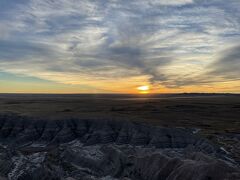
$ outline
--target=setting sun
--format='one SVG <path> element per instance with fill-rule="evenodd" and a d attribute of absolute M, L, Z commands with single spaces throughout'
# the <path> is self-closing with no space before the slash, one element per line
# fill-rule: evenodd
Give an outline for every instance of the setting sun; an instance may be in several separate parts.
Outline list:
<path fill-rule="evenodd" d="M 141 86 L 137 88 L 137 89 L 141 91 L 145 91 L 149 90 L 149 86 Z"/>
<path fill-rule="evenodd" d="M 150 90 L 149 86 L 140 86 L 136 89 L 138 89 L 140 93 L 149 93 L 149 88 Z"/>

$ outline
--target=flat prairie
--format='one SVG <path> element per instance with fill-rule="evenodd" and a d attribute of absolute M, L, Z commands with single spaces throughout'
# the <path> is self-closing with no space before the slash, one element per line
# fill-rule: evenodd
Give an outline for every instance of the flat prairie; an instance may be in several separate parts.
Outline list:
<path fill-rule="evenodd" d="M 123 120 L 141 122 L 154 125 L 170 127 L 181 127 L 198 128 L 206 132 L 213 133 L 240 133 L 240 95 L 228 94 L 175 94 L 141 95 L 100 94 L 96 95 L 94 94 L 90 95 L 86 94 L 74 95 L 23 94 L 0 94 L 0 113 L 12 113 L 42 119 L 64 119 L 68 118 L 89 119 L 98 119 Z"/>

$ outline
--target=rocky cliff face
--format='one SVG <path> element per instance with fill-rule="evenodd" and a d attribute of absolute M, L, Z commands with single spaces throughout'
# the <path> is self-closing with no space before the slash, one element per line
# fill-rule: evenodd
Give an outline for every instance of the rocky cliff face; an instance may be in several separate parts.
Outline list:
<path fill-rule="evenodd" d="M 163 128 L 125 122 L 108 121 L 100 120 L 80 120 L 74 119 L 54 121 L 40 120 L 33 120 L 25 117 L 21 117 L 14 115 L 0 115 L 0 179 L 19 179 L 28 180 L 32 179 L 36 180 L 51 179 L 68 179 L 93 180 L 97 179 L 108 180 L 120 179 L 131 180 L 219 180 L 231 179 L 235 180 L 240 179 L 239 165 L 232 160 L 227 154 L 218 147 L 203 138 L 196 136 L 186 129 L 178 128 Z"/>

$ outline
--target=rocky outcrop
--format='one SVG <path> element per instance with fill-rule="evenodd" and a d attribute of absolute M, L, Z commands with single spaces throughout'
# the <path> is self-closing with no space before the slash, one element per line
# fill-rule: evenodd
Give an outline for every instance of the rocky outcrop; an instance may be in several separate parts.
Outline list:
<path fill-rule="evenodd" d="M 239 166 L 230 159 L 225 152 L 205 139 L 201 138 L 182 128 L 168 128 L 156 127 L 127 122 L 98 120 L 80 120 L 74 119 L 54 121 L 44 120 L 35 120 L 14 115 L 0 115 L 0 178 L 15 179 L 33 180 L 56 179 L 68 179 L 93 180 L 97 179 L 108 180 L 120 179 L 131 180 L 208 180 L 220 180 L 231 179 L 236 180 L 240 178 Z"/>
<path fill-rule="evenodd" d="M 164 128 L 148 126 L 140 124 L 136 124 L 127 122 L 121 122 L 101 120 L 80 120 L 74 119 L 57 121 L 37 120 L 33 120 L 13 115 L 0 115 L 0 141 L 10 145 L 19 146 L 30 143 L 57 144 L 65 143 L 77 139 L 81 141 L 84 145 L 105 144 L 109 143 L 137 145 L 160 148 L 184 148 L 189 145 L 193 145 L 197 148 L 208 153 L 214 153 L 216 148 L 204 139 L 195 136 L 190 132 L 184 129 L 178 128 Z"/>

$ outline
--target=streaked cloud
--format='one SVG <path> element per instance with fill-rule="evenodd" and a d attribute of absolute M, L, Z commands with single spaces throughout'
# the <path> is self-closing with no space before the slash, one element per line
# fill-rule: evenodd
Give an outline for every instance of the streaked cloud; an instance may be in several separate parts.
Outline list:
<path fill-rule="evenodd" d="M 240 70 L 239 72 L 240 64 L 240 45 L 235 45 L 237 46 L 232 47 L 221 52 L 219 59 L 218 59 L 211 64 L 209 69 L 211 69 L 209 73 L 210 74 L 215 76 L 219 76 L 225 79 L 233 79 L 240 80 Z"/>
<path fill-rule="evenodd" d="M 198 85 L 213 84 L 218 82 L 239 81 L 238 69 L 239 65 L 238 43 L 240 39 L 240 16 L 236 12 L 240 10 L 240 2 L 236 0 L 231 0 L 227 2 L 223 0 L 145 0 L 141 1 L 137 0 L 128 1 L 106 0 L 101 1 L 93 0 L 28 0 L 12 1 L 2 0 L 1 4 L 0 21 L 0 71 L 34 77 L 59 83 L 89 86 L 96 90 L 103 89 L 108 92 L 110 86 L 121 88 L 117 83 L 121 83 L 127 88 L 132 88 L 142 83 L 147 83 L 157 87 L 176 88 Z"/>
<path fill-rule="evenodd" d="M 157 0 L 151 0 L 151 3 L 155 5 L 166 5 L 170 6 L 168 5 L 173 6 L 184 5 L 193 3 L 193 0 L 159 0 L 161 1 Z"/>

